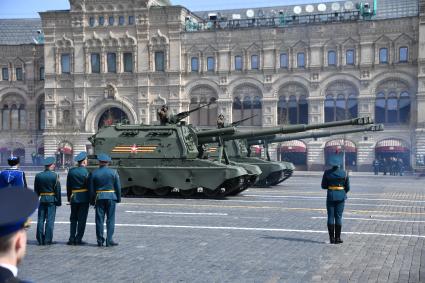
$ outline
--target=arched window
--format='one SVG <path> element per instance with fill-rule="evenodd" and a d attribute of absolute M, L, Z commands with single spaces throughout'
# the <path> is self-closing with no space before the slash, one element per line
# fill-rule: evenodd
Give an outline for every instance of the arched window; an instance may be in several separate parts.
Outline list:
<path fill-rule="evenodd" d="M 216 126 L 218 112 L 217 103 L 212 104 L 190 114 L 189 120 L 192 125 L 199 126 Z M 218 96 L 215 90 L 208 86 L 199 86 L 191 91 L 190 96 L 191 100 L 189 108 L 192 109 L 198 108 L 199 106 L 204 105 L 210 102 L 214 102 L 217 100 Z"/>
<path fill-rule="evenodd" d="M 288 107 L 289 105 L 289 120 L 290 124 L 297 124 L 298 120 L 298 111 L 297 98 L 293 95 L 292 94 L 289 98 Z"/>
<path fill-rule="evenodd" d="M 233 115 L 233 121 L 237 121 L 243 119 L 256 115 L 254 118 L 248 120 L 243 122 L 242 126 L 262 126 L 262 96 L 261 91 L 257 88 L 253 86 L 249 85 L 243 85 L 236 88 L 234 92 Z"/>
<path fill-rule="evenodd" d="M 11 106 L 11 113 L 10 120 L 11 124 L 10 129 L 15 130 L 19 129 L 19 110 L 15 104 Z"/>
<path fill-rule="evenodd" d="M 381 123 L 393 124 L 400 123 L 410 123 L 411 100 L 407 85 L 397 80 L 387 81 L 378 86 L 375 104 L 375 118 L 376 122 Z"/>
<path fill-rule="evenodd" d="M 335 110 L 335 101 L 332 95 L 327 95 L 324 103 L 325 113 L 325 122 L 327 122 L 334 121 L 335 119 L 334 108 Z"/>
<path fill-rule="evenodd" d="M 25 107 L 24 105 L 20 105 L 19 112 L 19 127 L 20 129 L 24 129 L 28 128 L 26 126 L 26 120 L 27 120 Z"/>
<path fill-rule="evenodd" d="M 2 129 L 5 130 L 9 130 L 10 128 L 10 111 L 8 105 L 4 105 L 2 111 Z"/>
<path fill-rule="evenodd" d="M 278 114 L 278 124 L 287 124 L 288 122 L 287 117 L 288 113 L 287 112 L 287 107 L 286 98 L 285 96 L 281 96 L 279 97 L 278 106 L 278 110 L 277 108 Z"/>
<path fill-rule="evenodd" d="M 338 121 L 348 119 L 356 118 L 358 115 L 358 103 L 357 98 L 358 92 L 356 87 L 350 83 L 345 81 L 339 81 L 334 83 L 333 83 L 326 89 L 325 112 L 325 122 Z"/>
<path fill-rule="evenodd" d="M 290 83 L 280 88 L 278 93 L 279 97 L 278 107 L 277 111 L 279 124 L 308 124 L 308 103 L 307 99 L 308 93 L 307 89 L 300 85 L 295 83 Z"/>
<path fill-rule="evenodd" d="M 391 93 L 388 95 L 387 104 L 387 114 L 388 118 L 387 119 L 388 123 L 396 123 L 398 120 L 397 113 L 398 107 L 398 103 L 397 94 L 395 93 Z"/>
<path fill-rule="evenodd" d="M 399 105 L 399 109 L 400 113 L 399 114 L 401 123 L 408 123 L 410 119 L 410 96 L 408 92 L 403 92 L 400 94 Z"/>

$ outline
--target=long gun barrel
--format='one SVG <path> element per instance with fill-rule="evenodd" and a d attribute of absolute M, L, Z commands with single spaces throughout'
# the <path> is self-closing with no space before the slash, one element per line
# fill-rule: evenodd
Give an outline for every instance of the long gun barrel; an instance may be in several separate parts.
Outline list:
<path fill-rule="evenodd" d="M 281 142 L 293 140 L 299 140 L 303 139 L 316 138 L 327 137 L 335 135 L 339 135 L 370 131 L 371 132 L 383 131 L 384 129 L 383 124 L 379 124 L 375 125 L 371 125 L 360 128 L 349 129 L 335 130 L 327 130 L 320 132 L 306 133 L 290 135 L 286 135 L 281 137 L 275 136 L 271 138 L 256 140 L 252 139 L 247 141 L 249 146 L 256 145 L 261 145 L 266 143 L 268 144 Z"/>
<path fill-rule="evenodd" d="M 210 105 L 214 103 L 215 102 L 210 102 L 210 103 L 202 105 L 198 107 L 188 111 L 181 112 L 175 115 L 172 115 L 169 120 L 169 123 L 172 124 L 176 124 L 182 120 L 188 117 L 189 117 L 190 114 Z"/>
<path fill-rule="evenodd" d="M 291 133 L 302 132 L 310 130 L 334 127 L 352 125 L 364 125 L 373 124 L 373 120 L 369 117 L 361 117 L 347 120 L 315 124 L 308 125 L 304 124 L 287 126 L 275 127 L 267 129 L 247 131 L 238 131 L 235 133 L 230 135 L 226 135 L 222 137 L 224 141 L 228 140 L 243 139 L 257 139 L 261 137 L 264 137 L 277 134 L 287 134 Z M 198 141 L 200 143 L 209 143 L 214 142 L 210 137 L 206 137 L 204 138 L 199 138 Z"/>
<path fill-rule="evenodd" d="M 231 126 L 236 127 L 240 125 L 244 122 L 253 118 L 257 116 L 258 115 L 253 115 L 251 116 L 246 118 L 233 122 L 228 126 Z"/>

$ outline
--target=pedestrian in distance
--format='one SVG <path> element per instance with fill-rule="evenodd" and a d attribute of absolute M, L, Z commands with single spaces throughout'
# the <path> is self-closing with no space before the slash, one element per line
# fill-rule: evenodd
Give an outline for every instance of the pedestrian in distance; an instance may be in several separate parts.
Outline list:
<path fill-rule="evenodd" d="M 339 160 L 340 158 L 335 157 L 330 160 L 331 169 L 325 170 L 321 185 L 322 189 L 327 190 L 327 196 L 326 205 L 328 218 L 327 223 L 328 231 L 331 244 L 340 244 L 344 242 L 341 240 L 342 220 L 345 202 L 350 188 L 349 176 L 345 170 L 341 169 L 342 160 Z"/>
<path fill-rule="evenodd" d="M 89 207 L 90 198 L 88 188 L 88 179 L 89 173 L 86 168 L 87 164 L 87 152 L 81 152 L 73 159 L 77 162 L 77 166 L 70 169 L 67 176 L 67 198 L 71 205 L 70 224 L 70 236 L 67 245 L 84 245 L 87 243 L 81 240 L 84 235 Z"/>
<path fill-rule="evenodd" d="M 19 169 L 20 161 L 19 157 L 13 156 L 12 156 L 8 158 L 8 164 L 10 168 L 3 170 L 0 174 L 0 189 L 10 187 L 23 188 L 27 188 L 27 183 L 24 171 L 23 171 Z"/>
<path fill-rule="evenodd" d="M 28 282 L 18 279 L 18 266 L 24 258 L 26 252 L 27 238 L 27 234 L 26 230 L 29 226 L 29 222 L 28 218 L 35 210 L 38 204 L 38 200 L 37 196 L 34 192 L 22 187 L 13 187 L 0 190 L 0 283 L 21 283 Z"/>
<path fill-rule="evenodd" d="M 108 165 L 112 160 L 107 154 L 100 154 L 97 156 L 99 163 L 99 168 L 93 171 L 89 178 L 89 188 L 91 204 L 95 206 L 95 215 L 97 243 L 99 247 L 103 246 L 105 242 L 105 238 L 103 237 L 105 217 L 106 215 L 106 226 L 107 230 L 106 245 L 108 247 L 119 245 L 117 242 L 113 241 L 113 237 L 115 225 L 115 215 L 116 203 L 121 202 L 121 186 L 119 176 L 116 170 L 108 169 Z"/>
<path fill-rule="evenodd" d="M 56 211 L 56 207 L 61 205 L 61 188 L 59 176 L 55 171 L 55 157 L 48 157 L 43 160 L 43 164 L 46 169 L 42 172 L 38 173 L 35 177 L 34 188 L 35 193 L 40 197 L 38 211 L 38 217 L 36 238 L 39 245 L 51 245 L 57 243 L 53 241 L 53 234 Z"/>
<path fill-rule="evenodd" d="M 372 166 L 373 164 L 374 174 L 374 175 L 378 175 L 379 174 L 379 170 L 380 164 L 378 160 L 379 159 L 375 159 L 373 162 Z"/>

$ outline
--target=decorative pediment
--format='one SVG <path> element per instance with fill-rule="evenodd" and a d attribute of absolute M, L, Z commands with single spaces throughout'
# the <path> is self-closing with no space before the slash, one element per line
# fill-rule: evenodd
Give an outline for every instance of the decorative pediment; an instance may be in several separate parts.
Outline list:
<path fill-rule="evenodd" d="M 104 92 L 104 98 L 108 100 L 116 100 L 118 94 L 116 86 L 112 84 L 108 84 L 105 89 Z"/>
<path fill-rule="evenodd" d="M 382 36 L 378 38 L 375 42 L 377 44 L 389 44 L 392 40 L 385 35 L 382 35 Z"/>
<path fill-rule="evenodd" d="M 63 34 L 62 38 L 56 41 L 56 47 L 61 48 L 72 48 L 74 47 L 72 39 L 71 39 L 64 34 Z"/>
<path fill-rule="evenodd" d="M 216 49 L 210 45 L 206 47 L 203 51 L 203 52 L 208 54 L 209 52 L 209 54 L 217 52 L 217 49 Z"/>
<path fill-rule="evenodd" d="M 393 41 L 397 44 L 405 44 L 410 45 L 412 44 L 414 40 L 409 36 L 403 33 L 404 34 L 402 34 Z"/>
<path fill-rule="evenodd" d="M 196 45 L 192 45 L 191 47 L 187 49 L 186 53 L 191 54 L 197 54 L 201 52 L 201 51 Z"/>
<path fill-rule="evenodd" d="M 238 52 L 242 53 L 244 52 L 244 48 L 239 45 L 240 44 L 236 44 L 231 47 L 231 51 L 235 53 Z"/>
<path fill-rule="evenodd" d="M 119 39 L 118 37 L 114 35 L 112 31 L 110 31 L 108 35 L 103 41 L 104 46 L 113 46 L 115 47 L 120 46 Z"/>
<path fill-rule="evenodd" d="M 165 98 L 161 97 L 160 93 L 158 96 L 153 102 L 154 105 L 163 105 L 167 104 L 167 102 Z"/>
<path fill-rule="evenodd" d="M 260 51 L 261 49 L 261 48 L 258 44 L 254 43 L 250 45 L 247 49 L 248 51 L 253 52 Z"/>
<path fill-rule="evenodd" d="M 125 46 L 134 46 L 138 43 L 137 42 L 136 38 L 130 35 L 128 31 L 126 31 L 124 37 L 120 39 L 121 44 Z"/>
<path fill-rule="evenodd" d="M 93 32 L 93 37 L 85 41 L 85 46 L 88 47 L 101 47 L 102 45 L 102 41 L 99 36 L 98 36 L 96 32 Z"/>
<path fill-rule="evenodd" d="M 62 99 L 59 104 L 60 104 L 60 106 L 68 107 L 72 106 L 72 101 L 68 98 L 66 97 Z"/>
<path fill-rule="evenodd" d="M 337 48 L 338 44 L 337 42 L 332 39 L 331 39 L 327 41 L 326 41 L 324 45 L 325 48 Z"/>
<path fill-rule="evenodd" d="M 352 47 L 357 45 L 358 43 L 358 42 L 350 37 L 351 38 L 349 38 L 342 43 L 343 46 L 348 47 L 346 46 Z"/>
<path fill-rule="evenodd" d="M 292 48 L 297 49 L 303 49 L 307 47 L 308 45 L 303 41 L 299 41 L 295 43 L 292 47 Z"/>
<path fill-rule="evenodd" d="M 156 35 L 151 38 L 151 44 L 155 46 L 164 46 L 169 44 L 169 40 L 158 28 Z"/>

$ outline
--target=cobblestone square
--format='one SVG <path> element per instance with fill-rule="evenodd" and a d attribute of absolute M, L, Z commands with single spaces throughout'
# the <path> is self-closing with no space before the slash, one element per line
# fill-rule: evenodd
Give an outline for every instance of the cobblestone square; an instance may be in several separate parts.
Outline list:
<path fill-rule="evenodd" d="M 329 245 L 326 227 L 325 192 L 320 189 L 321 174 L 299 173 L 278 187 L 250 189 L 238 196 L 220 200 L 169 198 L 125 198 L 117 207 L 115 240 L 119 242 L 119 246 L 111 248 L 100 248 L 96 246 L 93 208 L 90 210 L 85 238 L 90 243 L 85 247 L 64 245 L 68 239 L 70 207 L 65 204 L 57 210 L 54 239 L 58 245 L 40 247 L 35 244 L 35 224 L 28 232 L 29 244 L 26 258 L 20 268 L 20 277 L 38 282 L 366 282 L 423 282 L 425 277 L 425 259 L 423 251 L 425 236 L 425 194 L 423 190 L 423 180 L 412 177 L 375 176 L 358 173 L 351 177 L 352 191 L 346 204 L 343 227 L 343 245 Z"/>

